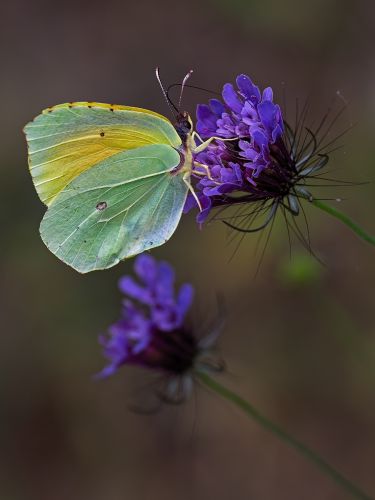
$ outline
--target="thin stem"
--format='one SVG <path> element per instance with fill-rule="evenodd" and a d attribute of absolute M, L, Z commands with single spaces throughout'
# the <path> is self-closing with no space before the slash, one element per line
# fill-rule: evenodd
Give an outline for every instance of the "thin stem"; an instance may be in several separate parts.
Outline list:
<path fill-rule="evenodd" d="M 198 372 L 196 375 L 204 385 L 245 412 L 253 420 L 266 430 L 270 432 L 279 439 L 293 448 L 301 454 L 308 460 L 313 463 L 324 473 L 331 478 L 334 482 L 342 487 L 345 491 L 349 493 L 355 498 L 363 500 L 371 500 L 371 497 L 364 492 L 312 450 L 308 447 L 286 432 L 276 424 L 263 415 L 253 406 L 235 393 L 223 386 L 204 372 Z"/>
<path fill-rule="evenodd" d="M 375 246 L 375 237 L 370 235 L 363 229 L 359 226 L 349 217 L 340 211 L 333 207 L 319 200 L 312 200 L 311 203 L 322 210 L 337 218 L 346 225 L 352 230 L 361 238 L 367 242 Z"/>

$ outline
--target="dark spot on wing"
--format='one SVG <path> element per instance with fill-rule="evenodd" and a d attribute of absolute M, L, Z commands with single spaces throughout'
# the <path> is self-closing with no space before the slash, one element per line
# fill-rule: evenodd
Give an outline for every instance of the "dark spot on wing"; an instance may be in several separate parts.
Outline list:
<path fill-rule="evenodd" d="M 100 211 L 101 211 L 107 208 L 107 203 L 105 201 L 101 201 L 103 202 L 99 202 L 96 206 L 96 209 Z"/>
<path fill-rule="evenodd" d="M 105 135 L 105 134 L 102 130 L 99 135 L 102 137 L 106 136 Z"/>

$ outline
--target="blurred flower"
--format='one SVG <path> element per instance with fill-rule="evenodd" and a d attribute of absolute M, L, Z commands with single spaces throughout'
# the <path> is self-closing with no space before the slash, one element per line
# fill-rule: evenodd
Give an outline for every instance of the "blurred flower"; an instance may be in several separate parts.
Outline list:
<path fill-rule="evenodd" d="M 110 364 L 102 370 L 98 377 L 105 377 L 113 374 L 123 365 L 138 365 L 167 376 L 168 383 L 165 388 L 164 399 L 175 401 L 186 398 L 192 386 L 192 375 L 195 368 L 204 366 L 209 367 L 206 355 L 215 342 L 217 335 L 198 340 L 186 322 L 186 315 L 192 304 L 194 291 L 191 284 L 183 284 L 176 294 L 174 288 L 175 275 L 171 266 L 165 262 L 158 262 L 148 254 L 142 254 L 136 258 L 134 268 L 138 280 L 134 280 L 131 276 L 125 276 L 120 279 L 119 288 L 127 297 L 123 302 L 121 318 L 109 328 L 108 335 L 100 337 L 100 342 L 104 349 L 104 355 L 110 360 Z"/>
<path fill-rule="evenodd" d="M 244 232 L 253 232 L 264 228 L 273 220 L 278 208 L 282 209 L 284 215 L 298 215 L 302 198 L 312 201 L 313 197 L 307 189 L 307 182 L 316 179 L 316 173 L 324 167 L 328 160 L 326 149 L 333 141 L 323 144 L 328 131 L 323 132 L 322 141 L 318 141 L 316 135 L 321 132 L 327 118 L 327 115 L 315 133 L 304 126 L 307 108 L 306 106 L 297 118 L 294 132 L 283 120 L 281 109 L 273 100 L 273 91 L 269 86 L 261 92 L 247 75 L 239 75 L 236 80 L 236 88 L 230 83 L 225 84 L 222 92 L 223 102 L 217 99 L 210 100 L 209 105 L 199 104 L 197 108 L 197 131 L 203 141 L 217 136 L 205 150 L 195 155 L 194 177 L 197 181 L 195 187 L 202 209 L 197 216 L 197 222 L 201 224 L 206 220 L 212 208 L 252 203 L 252 208 L 247 217 L 238 216 L 240 223 L 236 226 L 227 220 L 226 225 Z M 197 206 L 193 196 L 189 194 L 184 210 L 186 212 Z M 263 217 L 262 223 L 256 228 L 252 227 L 256 217 Z"/>

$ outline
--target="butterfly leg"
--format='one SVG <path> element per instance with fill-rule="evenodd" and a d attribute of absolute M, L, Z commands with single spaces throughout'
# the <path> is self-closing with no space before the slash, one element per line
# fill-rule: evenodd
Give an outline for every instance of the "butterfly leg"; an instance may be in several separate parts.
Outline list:
<path fill-rule="evenodd" d="M 199 140 L 201 144 L 205 142 L 204 141 L 199 134 L 195 131 L 193 131 L 192 133 L 192 137 L 194 141 L 196 137 L 197 139 L 198 137 L 198 141 Z"/>
<path fill-rule="evenodd" d="M 191 173 L 198 176 L 205 176 L 210 180 L 216 183 L 216 184 L 220 184 L 219 182 L 214 180 L 211 174 L 211 172 L 208 166 L 199 162 L 194 161 L 194 166 L 196 166 L 204 170 L 204 172 L 202 172 L 198 170 L 193 169 Z"/>
<path fill-rule="evenodd" d="M 191 173 L 199 176 L 206 176 L 211 180 L 213 180 L 210 170 L 208 166 L 199 162 L 194 161 L 194 167 L 198 167 L 204 170 L 204 172 L 203 172 L 193 169 Z"/>
<path fill-rule="evenodd" d="M 200 202 L 192 185 L 190 181 L 190 172 L 186 172 L 183 176 L 183 180 L 192 194 L 198 206 L 200 211 L 202 211 L 202 207 Z"/>
<path fill-rule="evenodd" d="M 211 137 L 202 143 L 194 149 L 194 154 L 195 154 L 199 153 L 205 150 L 214 140 L 225 141 L 231 141 L 239 139 L 237 137 L 231 138 L 226 138 L 218 137 L 214 136 L 216 137 Z"/>

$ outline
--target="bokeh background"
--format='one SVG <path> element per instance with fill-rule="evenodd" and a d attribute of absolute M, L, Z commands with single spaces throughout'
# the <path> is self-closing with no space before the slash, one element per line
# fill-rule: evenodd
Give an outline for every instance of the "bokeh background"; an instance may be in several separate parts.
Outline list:
<path fill-rule="evenodd" d="M 1 100 L 1 206 L 0 467 L 0 500 L 113 500 L 268 499 L 339 500 L 347 496 L 299 455 L 256 426 L 231 406 L 199 387 L 186 405 L 165 408 L 150 417 L 130 412 L 127 406 L 145 380 L 143 373 L 127 367 L 111 379 L 95 383 L 91 377 L 105 365 L 96 338 L 118 316 L 120 300 L 117 278 L 132 269 L 128 261 L 109 271 L 80 276 L 49 253 L 37 233 L 44 209 L 36 195 L 28 171 L 22 126 L 48 105 L 75 100 L 85 100 L 134 105 L 168 113 L 153 72 L 159 64 L 165 83 L 179 82 L 188 69 L 194 68 L 193 84 L 216 90 L 242 72 L 248 73 L 261 86 L 271 85 L 280 104 L 284 88 L 288 110 L 310 95 L 312 122 L 326 111 L 338 89 L 350 104 L 340 123 L 331 130 L 333 136 L 351 123 L 356 124 L 330 162 L 335 177 L 370 183 L 343 189 L 321 189 L 316 195 L 344 198 L 340 207 L 375 234 L 374 117 L 375 94 L 374 37 L 375 5 L 371 0 L 261 1 L 241 0 L 223 1 L 81 1 L 13 0 L 0 6 Z M 176 267 L 180 281 L 191 281 L 197 288 L 196 317 L 215 316 L 217 292 L 225 297 L 227 312 L 226 325 L 221 338 L 221 351 L 229 370 L 221 379 L 294 435 L 314 448 L 344 473 L 375 495 L 375 340 L 374 251 L 333 218 L 307 206 L 313 250 L 327 265 L 321 266 L 294 241 L 291 260 L 285 226 L 278 221 L 256 278 L 260 255 L 256 251 L 257 236 L 246 237 L 232 259 L 237 242 L 231 242 L 220 221 L 199 230 L 192 215 L 185 216 L 172 240 L 153 254 L 169 260 Z M 193 114 L 196 103 L 205 101 L 208 95 L 187 89 L 184 106 Z"/>

